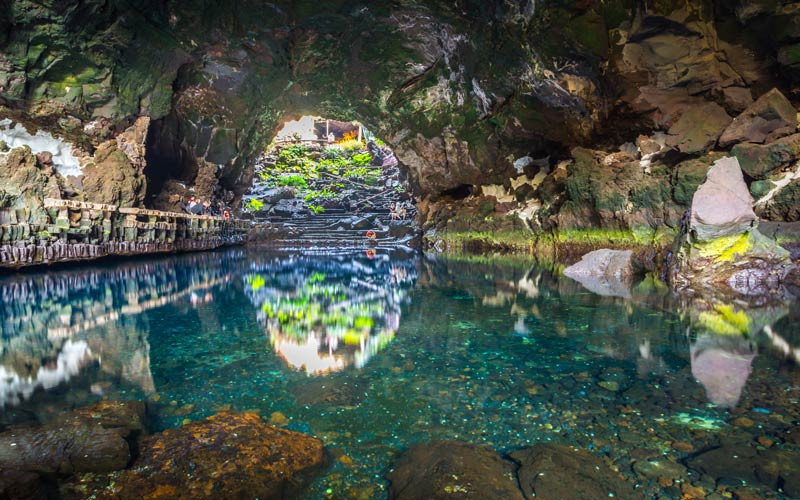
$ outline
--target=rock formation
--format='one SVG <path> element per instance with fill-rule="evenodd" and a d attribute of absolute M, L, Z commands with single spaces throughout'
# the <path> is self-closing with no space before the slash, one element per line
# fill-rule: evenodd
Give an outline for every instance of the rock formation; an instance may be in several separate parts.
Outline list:
<path fill-rule="evenodd" d="M 794 267 L 791 261 L 789 252 L 757 230 L 758 220 L 752 209 L 753 200 L 744 181 L 738 162 L 734 156 L 718 160 L 708 172 L 706 180 L 694 194 L 690 211 L 681 236 L 678 240 L 672 271 L 672 282 L 678 289 L 707 288 L 712 290 L 721 286 L 730 291 L 745 295 L 761 295 L 776 289 Z"/>

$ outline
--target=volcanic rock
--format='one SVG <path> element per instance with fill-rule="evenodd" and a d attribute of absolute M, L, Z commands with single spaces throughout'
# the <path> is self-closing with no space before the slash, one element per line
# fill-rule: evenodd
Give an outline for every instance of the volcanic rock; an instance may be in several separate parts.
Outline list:
<path fill-rule="evenodd" d="M 459 442 L 441 441 L 435 441 L 413 446 L 403 454 L 387 477 L 391 482 L 388 498 L 395 500 L 482 498 L 500 498 L 512 500 L 520 500 L 524 499 L 513 474 L 513 463 L 502 459 L 495 451 L 488 448 Z"/>
<path fill-rule="evenodd" d="M 258 498 L 266 499 L 281 498 L 289 490 L 301 483 L 301 476 L 322 465 L 324 457 L 323 443 L 313 437 L 265 424 L 258 415 L 250 413 L 222 412 L 202 420 L 141 439 L 139 454 L 131 468 L 123 471 L 109 488 L 99 494 L 98 498 L 134 499 L 163 497 L 175 499 Z"/>
<path fill-rule="evenodd" d="M 724 131 L 719 140 L 720 147 L 727 147 L 740 142 L 764 143 L 769 136 L 778 137 L 794 133 L 797 127 L 797 111 L 781 92 L 776 89 L 772 89 L 746 108 Z"/>

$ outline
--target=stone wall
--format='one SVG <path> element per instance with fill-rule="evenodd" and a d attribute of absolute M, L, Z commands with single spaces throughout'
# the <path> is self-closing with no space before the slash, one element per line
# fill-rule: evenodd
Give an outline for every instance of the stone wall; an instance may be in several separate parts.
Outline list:
<path fill-rule="evenodd" d="M 129 255 L 214 249 L 218 247 L 245 243 L 251 226 L 249 221 L 227 219 L 222 217 L 194 215 L 133 208 L 124 208 L 111 205 L 48 198 L 44 200 L 45 215 L 31 223 L 25 214 L 19 215 L 16 210 L 0 210 L 0 268 L 19 268 L 27 266 L 72 261 L 88 260 L 113 255 Z"/>

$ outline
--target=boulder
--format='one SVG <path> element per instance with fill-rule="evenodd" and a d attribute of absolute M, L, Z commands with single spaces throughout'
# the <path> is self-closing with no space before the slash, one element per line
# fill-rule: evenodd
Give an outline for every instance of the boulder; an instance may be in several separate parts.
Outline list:
<path fill-rule="evenodd" d="M 731 154 L 736 157 L 742 170 L 753 179 L 761 180 L 765 179 L 772 173 L 781 168 L 794 164 L 800 156 L 800 134 L 794 134 L 764 145 L 748 143 L 738 144 L 732 148 Z"/>
<path fill-rule="evenodd" d="M 705 182 L 697 190 L 692 198 L 690 227 L 694 237 L 701 241 L 710 241 L 720 237 L 740 234 L 757 225 L 757 218 L 752 208 L 753 200 L 744 179 L 736 157 L 727 157 L 716 161 L 708 172 Z"/>
<path fill-rule="evenodd" d="M 37 427 L 14 428 L 0 434 L 0 470 L 13 470 L 38 473 L 64 475 L 80 472 L 107 472 L 125 468 L 131 458 L 131 452 L 128 440 L 143 431 L 144 403 L 132 401 L 103 401 L 75 411 L 53 423 Z"/>
<path fill-rule="evenodd" d="M 731 118 L 722 107 L 714 103 L 708 102 L 687 109 L 671 127 L 668 131 L 667 144 L 686 154 L 703 153 L 714 146 L 721 134 L 731 122 Z"/>
<path fill-rule="evenodd" d="M 752 208 L 753 201 L 745 184 L 736 158 L 726 157 L 715 162 L 709 171 L 706 180 L 694 194 L 689 218 L 685 221 L 676 243 L 676 251 L 671 263 L 670 274 L 673 286 L 680 291 L 700 286 L 714 293 L 722 292 L 757 297 L 778 289 L 790 271 L 794 268 L 789 252 L 757 230 L 757 219 Z"/>
<path fill-rule="evenodd" d="M 750 89 L 742 87 L 727 87 L 722 90 L 724 103 L 729 110 L 740 113 L 746 109 L 753 101 L 752 95 Z"/>
<path fill-rule="evenodd" d="M 622 250 L 600 249 L 585 254 L 580 261 L 564 270 L 565 275 L 579 282 L 589 290 L 600 295 L 630 297 L 630 285 L 634 272 L 632 262 L 632 250 Z"/>
<path fill-rule="evenodd" d="M 12 470 L 0 470 L 0 498 L 9 499 L 44 500 L 48 498 L 47 491 L 43 482 L 37 473 Z"/>
<path fill-rule="evenodd" d="M 503 459 L 494 451 L 488 448 L 460 442 L 440 441 L 414 445 L 401 456 L 387 476 L 391 483 L 388 497 L 393 500 L 401 500 L 485 498 L 501 498 L 511 500 L 520 500 L 524 499 L 513 473 L 514 467 L 512 463 Z"/>
<path fill-rule="evenodd" d="M 796 222 L 800 221 L 800 176 L 796 173 L 790 178 L 772 178 L 777 182 L 765 181 L 766 189 L 764 196 L 775 188 L 778 188 L 766 202 L 758 203 L 756 206 L 757 214 L 766 219 L 775 221 Z"/>
<path fill-rule="evenodd" d="M 745 481 L 752 484 L 760 484 L 774 489 L 782 488 L 785 495 L 791 498 L 796 498 L 800 493 L 800 483 L 797 479 L 800 475 L 800 456 L 795 452 L 775 448 L 765 449 L 758 449 L 750 443 L 736 443 L 730 442 L 691 457 L 686 461 L 688 467 L 711 477 L 718 481 L 722 480 Z"/>
<path fill-rule="evenodd" d="M 535 446 L 510 453 L 511 457 L 519 464 L 518 477 L 520 486 L 526 498 L 535 498 L 539 500 L 581 500 L 607 498 L 628 499 L 640 499 L 642 495 L 636 493 L 632 485 L 627 482 L 610 469 L 606 463 L 584 451 L 574 450 L 567 447 L 548 443 Z"/>
<path fill-rule="evenodd" d="M 724 131 L 718 142 L 721 147 L 728 147 L 734 144 L 742 142 L 764 143 L 770 135 L 774 138 L 791 134 L 795 132 L 797 127 L 797 111 L 784 95 L 778 89 L 773 89 L 762 96 L 748 107 L 738 116 L 732 122 Z"/>
<path fill-rule="evenodd" d="M 324 451 L 322 442 L 310 436 L 265 424 L 258 415 L 250 413 L 222 412 L 206 419 L 144 438 L 140 442 L 139 455 L 130 469 L 123 471 L 108 488 L 98 494 L 98 498 L 130 499 L 153 498 L 192 499 L 240 498 L 282 498 L 289 489 L 302 483 L 300 476 L 323 464 Z"/>

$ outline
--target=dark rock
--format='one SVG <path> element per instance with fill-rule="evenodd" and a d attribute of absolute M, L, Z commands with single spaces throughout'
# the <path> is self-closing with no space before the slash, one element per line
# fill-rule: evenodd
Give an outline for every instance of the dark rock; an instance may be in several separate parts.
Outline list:
<path fill-rule="evenodd" d="M 738 144 L 732 148 L 731 154 L 737 158 L 742 169 L 747 175 L 755 179 L 765 179 L 771 173 L 783 167 L 793 164 L 800 156 L 800 134 L 795 134 L 764 145 L 748 143 Z"/>
<path fill-rule="evenodd" d="M 793 106 L 779 90 L 773 89 L 762 96 L 742 112 L 725 130 L 719 140 L 719 145 L 724 148 L 740 142 L 746 142 L 763 143 L 772 132 L 779 130 L 784 130 L 783 135 L 789 135 L 795 132 L 797 125 L 797 112 Z"/>
<path fill-rule="evenodd" d="M 686 460 L 688 467 L 715 478 L 719 482 L 726 480 L 744 481 L 755 484 L 761 484 L 774 489 L 781 487 L 789 497 L 794 497 L 800 494 L 800 484 L 797 479 L 800 475 L 800 456 L 795 453 L 772 448 L 760 451 L 748 443 L 730 443 L 704 452 Z"/>
<path fill-rule="evenodd" d="M 581 500 L 607 498 L 612 497 L 622 499 L 637 499 L 642 497 L 634 491 L 633 486 L 614 473 L 602 460 L 583 451 L 577 451 L 563 446 L 552 444 L 539 444 L 532 447 L 513 452 L 509 455 L 519 464 L 518 476 L 520 486 L 526 498 L 535 498 L 545 500 Z"/>
<path fill-rule="evenodd" d="M 706 103 L 693 107 L 684 112 L 675 124 L 670 127 L 668 134 L 667 144 L 684 153 L 703 153 L 715 145 L 719 136 L 733 120 L 722 107 L 714 103 Z"/>
<path fill-rule="evenodd" d="M 523 184 L 515 190 L 515 197 L 518 202 L 523 203 L 528 200 L 534 198 L 536 190 L 531 184 L 525 183 L 527 184 Z"/>
<path fill-rule="evenodd" d="M 723 91 L 723 95 L 724 103 L 727 109 L 734 112 L 740 113 L 746 109 L 753 101 L 752 95 L 750 89 L 742 87 L 726 87 Z"/>
<path fill-rule="evenodd" d="M 777 221 L 795 222 L 800 221 L 800 178 L 796 178 L 780 188 L 768 202 L 757 204 L 756 208 L 758 215 L 766 219 Z M 771 191 L 776 185 L 769 181 L 765 187 L 767 192 Z"/>
<path fill-rule="evenodd" d="M 500 498 L 512 500 L 524 498 L 518 487 L 513 472 L 514 467 L 512 463 L 503 459 L 495 452 L 489 448 L 458 442 L 435 441 L 428 443 L 415 445 L 405 452 L 395 464 L 394 470 L 387 475 L 391 483 L 388 497 L 393 500 L 408 500 L 464 498 Z"/>
<path fill-rule="evenodd" d="M 35 473 L 13 470 L 0 470 L 0 498 L 9 499 L 44 500 L 48 498 L 47 491 L 42 480 L 39 475 Z"/>
<path fill-rule="evenodd" d="M 123 469 L 132 456 L 128 440 L 143 430 L 144 403 L 131 401 L 104 401 L 72 412 L 59 421 L 39 427 L 15 428 L 0 434 L 0 469 L 14 470 L 52 474 L 69 474 L 77 472 L 104 472 Z"/>
<path fill-rule="evenodd" d="M 46 151 L 42 151 L 44 152 L 37 153 L 36 156 L 39 165 L 46 166 L 52 166 L 53 164 L 52 153 Z"/>
<path fill-rule="evenodd" d="M 123 471 L 109 488 L 99 493 L 98 498 L 130 499 L 153 498 L 195 499 L 228 498 L 281 498 L 290 490 L 302 483 L 301 476 L 322 465 L 324 457 L 323 444 L 313 437 L 265 424 L 258 415 L 246 413 L 222 412 L 203 420 L 141 439 L 139 456 L 130 469 Z"/>

